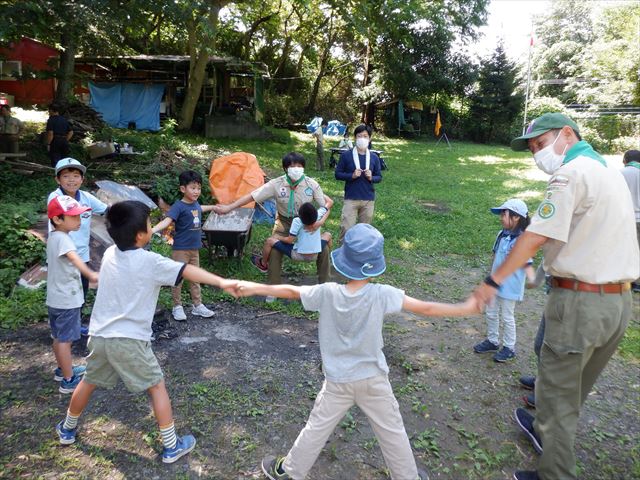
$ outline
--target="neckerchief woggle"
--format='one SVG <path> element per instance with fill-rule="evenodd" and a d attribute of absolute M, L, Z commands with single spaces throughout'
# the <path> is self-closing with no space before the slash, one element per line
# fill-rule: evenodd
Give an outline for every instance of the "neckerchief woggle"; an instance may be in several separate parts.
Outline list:
<path fill-rule="evenodd" d="M 304 180 L 305 176 L 304 174 L 295 182 L 292 181 L 286 173 L 285 176 L 286 180 L 290 188 L 290 192 L 287 210 L 290 218 L 294 218 L 296 214 L 295 210 L 294 193 L 296 187 Z"/>
<path fill-rule="evenodd" d="M 631 161 L 626 164 L 626 166 L 629 166 L 634 167 L 640 169 L 640 164 L 639 162 Z"/>
<path fill-rule="evenodd" d="M 357 147 L 354 147 L 352 151 L 352 155 L 354 163 L 355 169 L 360 169 L 360 165 L 359 156 L 357 149 Z M 369 170 L 370 168 L 370 152 L 368 148 L 367 147 L 365 154 L 365 170 Z"/>

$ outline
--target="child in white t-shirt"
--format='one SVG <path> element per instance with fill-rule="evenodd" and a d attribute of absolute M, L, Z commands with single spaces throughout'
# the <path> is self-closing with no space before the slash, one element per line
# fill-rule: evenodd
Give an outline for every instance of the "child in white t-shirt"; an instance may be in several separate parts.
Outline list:
<path fill-rule="evenodd" d="M 321 232 L 319 228 L 313 228 L 316 222 L 328 214 L 329 210 L 323 206 L 318 209 L 309 201 L 300 206 L 297 217 L 293 219 L 288 237 L 275 234 L 265 240 L 262 255 L 252 255 L 251 261 L 258 269 L 264 273 L 268 272 L 268 262 L 272 249 L 276 249 L 296 261 L 316 261 L 319 253 L 327 246 L 331 249 L 331 234 L 327 232 Z"/>
<path fill-rule="evenodd" d="M 195 447 L 195 439 L 192 435 L 176 436 L 170 400 L 166 389 L 162 371 L 150 345 L 152 322 L 161 286 L 176 286 L 183 279 L 213 285 L 233 293 L 236 282 L 224 279 L 192 265 L 181 263 L 142 249 L 148 244 L 152 234 L 148 206 L 136 201 L 125 201 L 112 205 L 107 214 L 107 230 L 116 244 L 106 250 L 101 264 L 100 283 L 91 318 L 89 347 L 90 351 L 85 375 L 72 396 L 65 420 L 57 424 L 56 428 L 61 444 L 71 444 L 75 442 L 78 418 L 88 403 L 93 392 L 97 386 L 112 388 L 120 378 L 130 392 L 148 391 L 164 445 L 162 456 L 163 463 L 172 463 Z"/>
<path fill-rule="evenodd" d="M 461 316 L 479 312 L 476 302 L 471 299 L 462 304 L 453 305 L 421 301 L 408 296 L 401 290 L 387 285 L 370 283 L 370 279 L 383 273 L 386 268 L 383 250 L 384 239 L 378 230 L 368 224 L 359 223 L 348 230 L 342 247 L 331 252 L 331 260 L 337 271 L 349 279 L 346 285 L 326 283 L 313 286 L 265 285 L 248 282 L 238 282 L 237 292 L 240 296 L 265 295 L 301 300 L 304 309 L 319 312 L 318 331 L 325 380 L 306 425 L 285 457 L 266 456 L 262 462 L 262 470 L 270 480 L 300 479 L 305 478 L 335 427 L 351 407 L 355 404 L 366 414 L 377 438 L 392 478 L 406 480 L 427 479 L 426 473 L 419 474 L 393 391 L 388 379 L 389 370 L 383 352 L 382 326 L 384 315 L 404 310 L 426 316 Z"/>

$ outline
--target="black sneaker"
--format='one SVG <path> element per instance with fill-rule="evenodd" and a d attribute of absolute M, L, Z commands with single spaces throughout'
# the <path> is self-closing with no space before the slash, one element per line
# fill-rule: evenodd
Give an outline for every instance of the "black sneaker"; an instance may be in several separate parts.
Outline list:
<path fill-rule="evenodd" d="M 525 434 L 528 436 L 534 448 L 538 454 L 542 454 L 543 450 L 542 443 L 538 436 L 534 430 L 533 424 L 535 417 L 529 413 L 523 408 L 517 408 L 514 413 L 514 417 L 516 421 Z"/>
<path fill-rule="evenodd" d="M 292 480 L 290 476 L 284 472 L 282 468 L 282 464 L 284 460 L 284 457 L 275 457 L 270 455 L 263 458 L 261 465 L 262 470 L 265 475 L 271 480 Z M 281 470 L 284 473 L 280 473 Z"/>
<path fill-rule="evenodd" d="M 473 347 L 475 353 L 480 353 L 497 352 L 499 348 L 500 347 L 487 339 L 485 339 L 485 340 L 477 344 Z"/>
<path fill-rule="evenodd" d="M 418 468 L 418 480 L 429 480 L 429 477 L 427 473 L 424 469 Z"/>
<path fill-rule="evenodd" d="M 529 390 L 534 390 L 536 377 L 534 376 L 521 376 L 519 380 L 522 387 Z"/>
<path fill-rule="evenodd" d="M 523 400 L 526 406 L 530 408 L 536 408 L 535 403 L 535 395 L 533 392 L 522 397 Z"/>
<path fill-rule="evenodd" d="M 513 476 L 514 480 L 539 480 L 539 478 L 536 471 L 516 471 Z"/>
<path fill-rule="evenodd" d="M 504 363 L 515 359 L 516 355 L 514 350 L 508 347 L 504 346 L 493 356 L 493 361 L 500 363 Z"/>

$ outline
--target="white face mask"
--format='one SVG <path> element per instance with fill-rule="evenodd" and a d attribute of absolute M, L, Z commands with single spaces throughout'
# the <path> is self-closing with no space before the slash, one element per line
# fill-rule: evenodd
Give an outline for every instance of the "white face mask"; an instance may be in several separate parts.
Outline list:
<path fill-rule="evenodd" d="M 287 174 L 291 180 L 295 182 L 296 181 L 298 180 L 303 176 L 304 172 L 304 168 L 302 167 L 289 167 L 287 170 Z"/>
<path fill-rule="evenodd" d="M 359 149 L 363 150 L 368 148 L 369 142 L 369 138 L 359 137 L 357 138 L 356 139 L 356 147 Z"/>
<path fill-rule="evenodd" d="M 557 154 L 554 149 L 554 146 L 558 139 L 561 132 L 559 132 L 553 143 L 545 147 L 533 155 L 537 166 L 547 174 L 552 175 L 563 163 L 567 146 L 566 144 L 562 154 Z"/>

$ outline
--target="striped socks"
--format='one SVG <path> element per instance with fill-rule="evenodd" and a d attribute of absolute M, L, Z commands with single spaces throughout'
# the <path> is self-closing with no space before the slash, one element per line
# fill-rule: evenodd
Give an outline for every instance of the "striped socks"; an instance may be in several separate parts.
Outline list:
<path fill-rule="evenodd" d="M 78 421 L 80 414 L 74 415 L 68 410 L 67 413 L 63 426 L 64 429 L 71 430 L 75 429 L 77 426 Z"/>
<path fill-rule="evenodd" d="M 160 426 L 160 431 L 164 448 L 171 449 L 175 448 L 177 441 L 175 426 L 173 422 L 171 424 L 164 426 Z"/>

